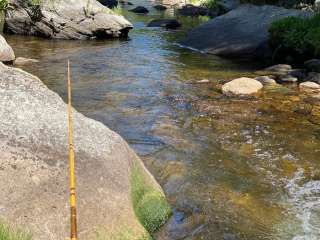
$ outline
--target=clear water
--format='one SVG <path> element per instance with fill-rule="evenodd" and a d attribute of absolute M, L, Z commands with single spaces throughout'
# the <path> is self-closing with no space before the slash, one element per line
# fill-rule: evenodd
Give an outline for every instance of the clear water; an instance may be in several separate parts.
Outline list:
<path fill-rule="evenodd" d="M 158 239 L 236 239 L 309 240 L 320 239 L 320 110 L 319 101 L 298 94 L 295 86 L 267 87 L 258 98 L 240 100 L 223 97 L 219 89 L 222 83 L 238 76 L 252 76 L 259 64 L 245 61 L 236 63 L 216 57 L 182 49 L 175 45 L 176 41 L 185 34 L 186 26 L 177 32 L 145 27 L 149 20 L 163 16 L 153 11 L 147 16 L 140 16 L 121 10 L 135 26 L 128 41 L 58 41 L 16 36 L 6 36 L 17 55 L 39 59 L 39 63 L 23 67 L 43 80 L 48 87 L 65 97 L 66 58 L 71 58 L 74 90 L 74 106 L 86 115 L 102 122 L 122 135 L 138 153 L 163 187 L 174 210 L 174 216 L 157 235 Z M 208 19 L 179 18 L 189 28 Z M 211 84 L 193 84 L 202 79 L 209 79 Z M 141 5 L 151 5 L 146 1 Z M 169 11 L 164 15 L 173 15 Z"/>

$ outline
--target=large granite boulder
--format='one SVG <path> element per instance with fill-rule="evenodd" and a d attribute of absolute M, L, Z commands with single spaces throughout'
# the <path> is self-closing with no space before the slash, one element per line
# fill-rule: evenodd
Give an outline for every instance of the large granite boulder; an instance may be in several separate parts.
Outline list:
<path fill-rule="evenodd" d="M 15 34 L 32 35 L 48 38 L 65 39 L 78 39 L 101 38 L 111 38 L 126 37 L 132 26 L 124 17 L 117 15 L 96 0 L 41 0 L 40 5 L 32 5 L 30 1 L 18 0 L 9 0 L 10 7 L 5 11 L 5 20 L 4 31 Z"/>
<path fill-rule="evenodd" d="M 189 32 L 187 37 L 180 42 L 184 46 L 203 51 L 209 53 L 229 57 L 267 57 L 271 55 L 271 51 L 268 45 L 268 39 L 269 35 L 268 30 L 273 21 L 289 16 L 308 16 L 310 13 L 298 10 L 290 9 L 267 5 L 261 6 L 256 6 L 248 4 L 245 4 L 231 11 L 226 14 L 213 19 Z"/>
<path fill-rule="evenodd" d="M 218 2 L 217 0 L 217 5 L 221 12 L 227 12 L 232 10 L 236 8 L 240 5 L 240 0 L 219 0 Z"/>
<path fill-rule="evenodd" d="M 9 44 L 6 41 L 4 37 L 0 35 L 0 62 L 13 62 L 15 59 L 15 55 L 13 50 Z"/>
<path fill-rule="evenodd" d="M 68 150 L 66 105 L 58 95 L 50 90 L 36 77 L 19 69 L 8 67 L 0 63 L 0 187 L 0 210 L 1 222 L 31 232 L 34 240 L 46 240 L 69 239 L 68 168 Z M 170 209 L 166 201 L 161 188 L 146 169 L 141 161 L 121 137 L 101 123 L 88 118 L 74 110 L 74 139 L 76 155 L 76 169 L 78 217 L 78 226 L 79 238 L 84 240 L 101 239 L 148 239 L 149 233 L 164 223 L 170 213 Z"/>

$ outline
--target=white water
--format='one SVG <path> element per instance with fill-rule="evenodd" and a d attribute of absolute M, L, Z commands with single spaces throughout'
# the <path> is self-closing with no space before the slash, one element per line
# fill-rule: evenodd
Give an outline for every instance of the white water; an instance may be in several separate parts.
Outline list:
<path fill-rule="evenodd" d="M 299 169 L 294 176 L 289 182 L 286 186 L 288 193 L 289 197 L 289 201 L 292 206 L 292 209 L 295 215 L 299 222 L 300 229 L 294 229 L 298 231 L 296 235 L 291 240 L 320 240 L 320 180 L 313 180 L 306 182 L 304 171 L 303 169 Z"/>

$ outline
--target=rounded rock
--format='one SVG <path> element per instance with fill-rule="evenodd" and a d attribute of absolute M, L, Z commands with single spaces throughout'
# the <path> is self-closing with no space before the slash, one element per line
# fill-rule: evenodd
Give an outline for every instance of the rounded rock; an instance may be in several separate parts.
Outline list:
<path fill-rule="evenodd" d="M 314 82 L 308 81 L 306 82 L 304 82 L 299 85 L 300 92 L 301 91 L 309 93 L 320 93 L 320 85 Z"/>
<path fill-rule="evenodd" d="M 129 10 L 129 11 L 140 14 L 145 14 L 149 13 L 149 10 L 146 8 L 142 6 L 138 6 L 133 9 Z"/>
<path fill-rule="evenodd" d="M 10 62 L 14 61 L 15 57 L 14 51 L 13 50 L 9 44 L 6 41 L 4 37 L 0 35 L 0 61 L 3 62 Z"/>
<path fill-rule="evenodd" d="M 268 76 L 259 76 L 254 79 L 260 82 L 264 85 L 272 84 L 276 84 L 276 81 Z"/>
<path fill-rule="evenodd" d="M 237 96 L 250 95 L 254 94 L 260 91 L 263 87 L 263 85 L 258 81 L 254 79 L 250 78 L 243 77 L 231 81 L 227 83 L 222 86 L 222 91 L 225 95 L 230 96 L 235 95 Z"/>

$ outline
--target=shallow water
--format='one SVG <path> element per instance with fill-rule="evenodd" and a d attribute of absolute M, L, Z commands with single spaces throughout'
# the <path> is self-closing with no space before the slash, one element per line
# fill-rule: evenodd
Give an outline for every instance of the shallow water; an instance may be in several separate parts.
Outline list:
<path fill-rule="evenodd" d="M 175 45 L 176 40 L 185 34 L 186 28 L 176 31 L 169 31 L 147 28 L 146 23 L 160 15 L 153 10 L 149 16 L 138 16 L 123 9 L 123 13 L 135 26 L 128 41 L 52 41 L 28 37 L 8 36 L 8 41 L 14 48 L 17 56 L 36 58 L 40 63 L 22 67 L 41 78 L 52 90 L 65 97 L 66 58 L 71 58 L 73 78 L 74 104 L 77 109 L 86 115 L 102 122 L 122 135 L 138 153 L 163 187 L 174 210 L 174 216 L 158 234 L 158 239 L 242 239 L 309 240 L 320 239 L 320 111 L 319 102 L 309 97 L 298 95 L 296 86 L 268 87 L 258 98 L 246 99 L 232 99 L 224 97 L 219 90 L 222 83 L 238 76 L 252 76 L 259 65 L 244 61 L 239 63 L 182 49 Z M 182 22 L 194 26 L 207 19 L 181 18 Z M 201 79 L 209 79 L 211 84 L 194 84 Z"/>

